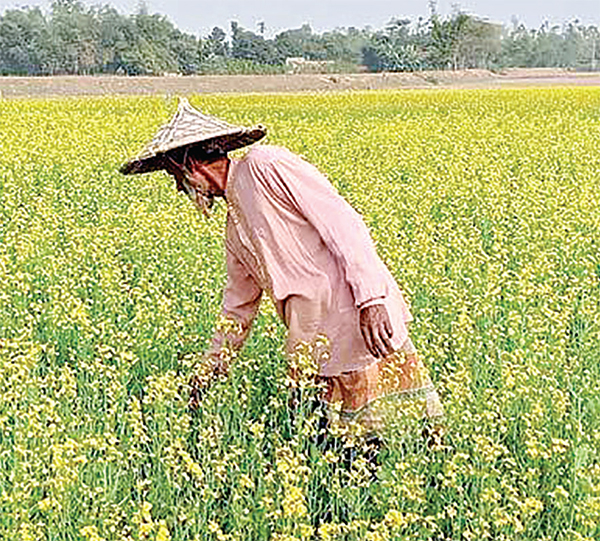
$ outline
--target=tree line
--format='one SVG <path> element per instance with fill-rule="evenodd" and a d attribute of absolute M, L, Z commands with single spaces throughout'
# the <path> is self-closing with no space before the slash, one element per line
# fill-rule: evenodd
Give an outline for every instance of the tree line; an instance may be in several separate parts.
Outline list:
<path fill-rule="evenodd" d="M 334 71 L 402 71 L 475 68 L 500 69 L 507 67 L 562 67 L 596 71 L 600 54 L 600 31 L 596 25 L 585 26 L 575 20 L 561 26 L 545 24 L 533 30 L 515 21 L 509 28 L 457 10 L 445 17 L 438 15 L 434 0 L 430 4 L 430 14 L 415 21 L 406 18 L 394 18 L 382 29 L 349 27 L 321 33 L 314 32 L 309 25 L 283 31 L 271 38 L 265 38 L 265 25 L 261 22 L 254 32 L 234 22 L 230 23 L 229 33 L 217 26 L 206 36 L 198 36 L 180 31 L 164 14 L 150 14 L 143 4 L 132 14 L 124 15 L 109 5 L 87 6 L 77 0 L 54 0 L 46 13 L 36 6 L 6 10 L 0 17 L 0 75 L 109 74 L 135 75 L 233 73 L 277 73 L 289 70 L 289 58 L 301 58 L 322 69 Z"/>

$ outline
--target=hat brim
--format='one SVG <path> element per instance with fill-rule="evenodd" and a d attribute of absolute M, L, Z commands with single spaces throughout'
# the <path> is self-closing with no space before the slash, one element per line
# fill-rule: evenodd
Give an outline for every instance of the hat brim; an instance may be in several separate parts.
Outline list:
<path fill-rule="evenodd" d="M 245 129 L 238 132 L 192 142 L 186 142 L 180 145 L 174 146 L 165 151 L 150 156 L 137 158 L 129 161 L 120 168 L 120 172 L 125 175 L 139 174 L 157 171 L 165 168 L 166 155 L 170 152 L 176 150 L 186 147 L 193 148 L 197 148 L 214 150 L 218 149 L 225 153 L 253 144 L 263 138 L 266 134 L 266 129 L 261 126 L 251 129 Z"/>

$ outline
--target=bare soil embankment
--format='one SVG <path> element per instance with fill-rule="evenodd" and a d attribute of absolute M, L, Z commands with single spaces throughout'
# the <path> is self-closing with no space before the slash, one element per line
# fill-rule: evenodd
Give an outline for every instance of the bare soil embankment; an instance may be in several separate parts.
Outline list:
<path fill-rule="evenodd" d="M 166 94 L 181 95 L 199 93 L 245 93 L 318 92 L 345 90 L 452 88 L 487 88 L 572 85 L 600 86 L 600 73 L 583 73 L 560 69 L 511 69 L 498 72 L 483 70 L 433 71 L 406 73 L 314 74 L 202 76 L 129 77 L 123 76 L 67 76 L 45 77 L 0 77 L 0 96 L 4 98 L 83 96 L 113 95 L 141 95 Z"/>

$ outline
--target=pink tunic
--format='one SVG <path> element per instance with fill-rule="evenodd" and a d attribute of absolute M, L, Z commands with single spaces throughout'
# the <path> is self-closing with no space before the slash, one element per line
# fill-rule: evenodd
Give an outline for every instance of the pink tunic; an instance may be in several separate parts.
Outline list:
<path fill-rule="evenodd" d="M 226 192 L 228 211 L 226 240 L 227 262 L 227 282 L 224 293 L 223 314 L 239 322 L 243 329 L 233 346 L 241 347 L 257 311 L 263 291 L 268 291 L 288 329 L 288 352 L 298 341 L 311 341 L 319 334 L 327 336 L 330 350 L 319 360 L 321 375 L 332 376 L 366 367 L 376 360 L 367 350 L 359 328 L 359 309 L 369 304 L 383 303 L 387 308 L 393 328 L 392 344 L 398 350 L 408 337 L 406 324 L 412 318 L 395 280 L 377 255 L 373 242 L 361 217 L 335 190 L 322 173 L 298 156 L 283 148 L 268 146 L 254 146 L 242 160 L 231 163 Z M 218 332 L 214 340 L 214 347 L 219 348 L 224 337 Z"/>

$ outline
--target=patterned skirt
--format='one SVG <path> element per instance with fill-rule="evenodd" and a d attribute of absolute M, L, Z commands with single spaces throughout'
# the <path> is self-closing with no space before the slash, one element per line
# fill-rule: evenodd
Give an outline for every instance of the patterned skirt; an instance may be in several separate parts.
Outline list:
<path fill-rule="evenodd" d="M 344 429 L 354 426 L 368 433 L 379 432 L 392 425 L 400 419 L 413 418 L 429 419 L 433 423 L 441 421 L 444 412 L 439 396 L 433 384 L 428 370 L 418 355 L 409 338 L 401 349 L 384 359 L 368 366 L 363 369 L 328 377 L 322 376 L 319 379 L 324 389 L 322 398 L 325 403 L 330 426 L 335 426 Z"/>

